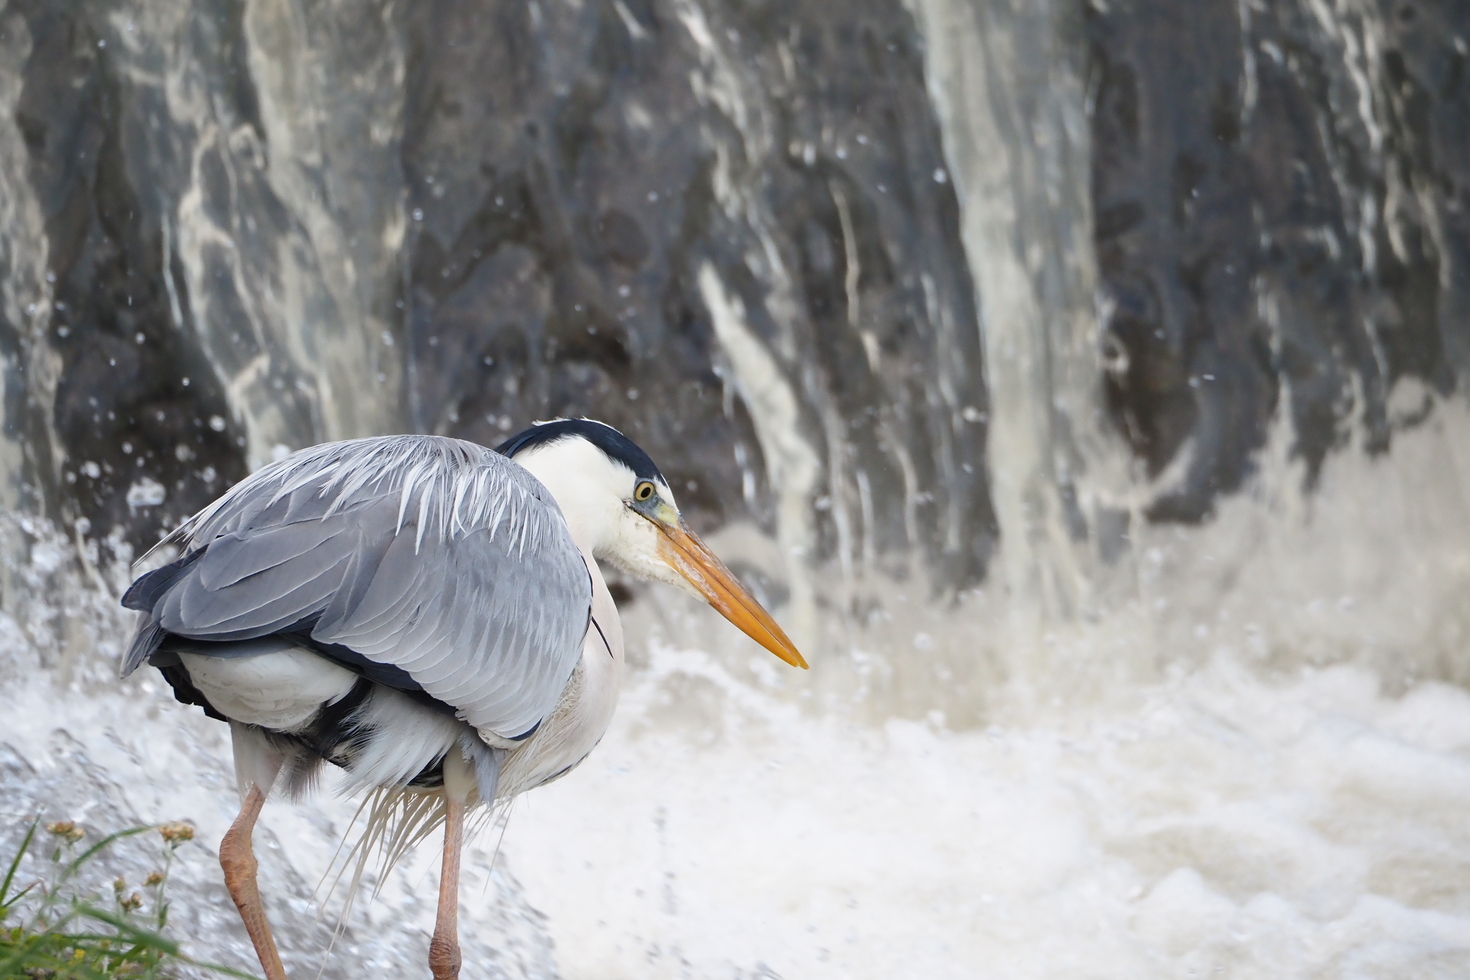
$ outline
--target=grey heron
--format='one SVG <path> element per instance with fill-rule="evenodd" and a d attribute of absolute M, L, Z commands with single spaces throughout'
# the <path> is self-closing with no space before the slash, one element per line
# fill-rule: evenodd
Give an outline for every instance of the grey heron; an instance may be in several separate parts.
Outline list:
<path fill-rule="evenodd" d="M 622 626 L 597 561 L 610 561 L 632 575 L 675 585 L 702 598 L 756 641 L 792 666 L 808 666 L 778 624 L 683 522 L 667 481 L 647 454 L 611 426 L 579 418 L 535 424 L 494 450 L 443 436 L 404 435 L 337 442 L 302 450 L 260 469 L 176 529 L 163 543 L 178 548 L 175 560 L 136 579 L 122 601 L 141 615 L 121 669 L 124 678 L 146 661 L 160 670 L 179 700 L 229 724 L 242 808 L 219 848 L 225 880 L 269 980 L 286 978 L 260 898 L 251 843 L 253 827 L 273 787 L 296 793 L 309 785 L 325 762 L 346 770 L 346 788 L 385 791 L 419 818 L 416 835 L 443 820 L 444 842 L 438 913 L 428 959 L 435 980 L 458 977 L 458 872 L 467 808 L 490 805 L 567 773 L 597 745 L 612 718 L 623 665 Z"/>

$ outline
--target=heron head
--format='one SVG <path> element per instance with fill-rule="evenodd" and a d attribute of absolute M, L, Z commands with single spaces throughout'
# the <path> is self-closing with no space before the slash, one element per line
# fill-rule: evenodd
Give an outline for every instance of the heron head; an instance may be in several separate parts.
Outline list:
<path fill-rule="evenodd" d="M 599 559 L 608 560 L 636 577 L 668 583 L 700 597 L 762 646 L 787 663 L 806 669 L 807 663 L 779 625 L 683 521 L 667 481 L 646 453 L 613 427 L 587 419 L 562 419 L 535 425 L 496 447 L 536 476 L 556 500 L 578 545 Z"/>

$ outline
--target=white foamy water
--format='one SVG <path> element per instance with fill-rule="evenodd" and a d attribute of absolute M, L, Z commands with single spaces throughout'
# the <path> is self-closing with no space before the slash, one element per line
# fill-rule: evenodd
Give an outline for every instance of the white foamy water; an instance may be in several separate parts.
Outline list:
<path fill-rule="evenodd" d="M 470 854 L 464 896 L 466 980 L 477 976 L 835 978 L 1444 978 L 1470 976 L 1470 696 L 1465 690 L 1470 584 L 1467 412 L 1449 403 L 1381 458 L 1344 450 L 1309 494 L 1276 438 L 1254 483 L 1202 528 L 1136 527 L 1127 554 L 1076 593 L 1090 597 L 1082 615 L 1056 622 L 996 586 L 939 609 L 895 585 L 867 628 L 830 627 L 808 674 L 789 671 L 673 592 L 646 590 L 628 615 L 632 672 L 613 729 L 579 771 L 516 802 L 505 834 L 486 833 Z M 196 953 L 244 967 L 250 958 L 209 854 L 234 812 L 225 728 L 174 702 L 156 678 L 110 679 L 128 623 L 90 581 L 116 590 L 123 574 L 93 553 L 97 576 L 74 570 L 64 540 L 36 533 L 27 565 L 10 567 L 10 613 L 0 624 L 0 735 L 5 827 L 12 832 L 39 806 L 103 830 L 134 821 L 194 820 L 201 836 L 179 872 L 174 924 Z M 272 802 L 261 822 L 262 875 L 295 973 L 321 965 L 337 905 L 318 924 L 313 893 L 353 808 L 324 795 L 311 803 Z M 405 975 L 421 970 L 437 883 L 433 839 L 353 913 L 326 975 Z M 716 550 L 739 552 L 740 531 L 712 537 Z M 121 873 L 140 878 L 148 858 L 131 856 Z"/>
<path fill-rule="evenodd" d="M 220 840 L 239 810 L 227 727 L 176 701 L 156 671 L 142 670 L 120 684 L 115 671 L 136 615 L 123 611 L 116 600 L 126 580 L 126 547 L 117 562 L 102 562 L 97 547 L 88 548 L 89 575 L 66 540 L 39 521 L 13 521 L 0 514 L 6 606 L 0 614 L 0 860 L 9 861 L 32 821 L 77 820 L 87 831 L 84 847 L 111 833 L 141 825 L 185 820 L 198 834 L 180 849 L 169 879 L 169 935 L 181 941 L 186 955 L 241 970 L 258 971 L 258 963 L 226 891 L 216 856 Z M 397 868 L 375 901 L 369 898 L 377 877 L 371 871 L 341 934 L 334 936 L 346 888 L 331 889 L 340 843 L 349 836 L 357 806 L 326 791 L 300 803 L 272 799 L 254 835 L 262 892 L 289 975 L 323 980 L 427 974 L 427 950 L 437 903 L 437 848 L 426 844 Z M 555 977 L 555 968 L 542 917 L 526 903 L 516 882 L 483 850 L 466 856 L 462 880 L 468 901 L 461 913 L 466 976 L 510 980 Z M 113 878 L 123 877 L 132 890 L 161 865 L 159 839 L 150 834 L 124 841 L 90 864 L 81 884 L 111 903 Z M 36 847 L 19 871 L 21 883 L 48 879 L 47 847 Z M 188 979 L 207 975 L 186 969 Z"/>
<path fill-rule="evenodd" d="M 1458 688 L 1430 682 L 1397 699 L 1384 697 L 1369 670 L 1343 666 L 1267 683 L 1225 659 L 1103 706 L 1047 712 L 983 731 L 956 733 L 905 720 L 870 728 L 811 718 L 755 698 L 702 654 L 663 650 L 632 691 L 615 730 L 576 776 L 518 802 L 503 847 L 531 902 L 548 914 L 562 974 L 573 980 L 612 977 L 1320 977 L 1470 976 L 1470 696 Z M 665 707 L 700 686 L 706 703 L 720 706 L 712 726 L 662 724 Z"/>
<path fill-rule="evenodd" d="M 502 851 L 549 924 L 562 974 L 572 980 L 618 977 L 1047 978 L 1109 977 L 1422 978 L 1470 976 L 1470 695 L 1442 678 L 1464 679 L 1470 583 L 1470 508 L 1464 493 L 1464 412 L 1448 405 L 1434 423 L 1400 437 L 1391 458 L 1338 457 L 1311 496 L 1283 454 L 1267 455 L 1256 483 L 1204 529 L 1148 528 L 1099 594 L 1089 617 L 1068 623 L 1018 622 L 1006 596 L 986 596 L 867 635 L 863 655 L 817 659 L 810 677 L 767 670 L 755 648 L 705 653 L 673 636 L 718 638 L 718 626 L 656 623 L 648 664 L 632 678 L 611 733 L 578 772 L 516 803 Z M 913 693 L 917 685 L 956 714 L 943 677 L 995 678 L 957 731 Z M 885 702 L 907 718 L 867 722 Z"/>

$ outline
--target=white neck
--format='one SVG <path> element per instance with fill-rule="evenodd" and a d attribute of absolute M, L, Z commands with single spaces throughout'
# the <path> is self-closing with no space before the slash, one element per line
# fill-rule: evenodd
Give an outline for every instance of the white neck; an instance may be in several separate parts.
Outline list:
<path fill-rule="evenodd" d="M 632 484 L 632 476 L 595 446 L 580 438 L 567 438 L 517 454 L 514 460 L 537 478 L 551 494 L 561 510 L 574 542 L 586 555 L 604 557 L 613 543 L 624 508 L 621 498 L 608 488 Z"/>

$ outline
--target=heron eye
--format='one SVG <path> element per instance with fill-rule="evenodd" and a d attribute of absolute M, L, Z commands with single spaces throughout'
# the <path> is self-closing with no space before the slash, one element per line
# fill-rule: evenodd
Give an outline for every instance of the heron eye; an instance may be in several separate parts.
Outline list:
<path fill-rule="evenodd" d="M 641 502 L 646 501 L 654 495 L 655 489 L 653 483 L 646 481 L 642 481 L 635 487 L 634 494 L 634 500 Z"/>

